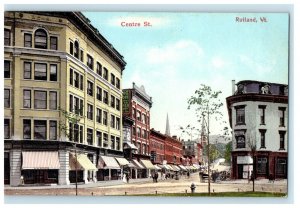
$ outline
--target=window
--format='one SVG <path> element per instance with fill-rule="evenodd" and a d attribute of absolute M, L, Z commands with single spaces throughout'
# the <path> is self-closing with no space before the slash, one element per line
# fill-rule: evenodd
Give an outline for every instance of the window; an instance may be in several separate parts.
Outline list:
<path fill-rule="evenodd" d="M 57 108 L 57 92 L 51 91 L 49 93 L 49 109 L 56 110 Z"/>
<path fill-rule="evenodd" d="M 93 120 L 93 105 L 87 104 L 87 118 L 91 120 Z"/>
<path fill-rule="evenodd" d="M 146 154 L 146 144 L 142 144 L 142 154 Z"/>
<path fill-rule="evenodd" d="M 80 126 L 79 129 L 80 144 L 81 143 L 83 143 L 83 126 Z"/>
<path fill-rule="evenodd" d="M 31 90 L 24 90 L 23 93 L 23 107 L 26 108 L 31 108 Z"/>
<path fill-rule="evenodd" d="M 46 64 L 36 63 L 35 64 L 35 72 L 34 76 L 35 80 L 47 80 L 47 66 Z"/>
<path fill-rule="evenodd" d="M 74 124 L 74 140 L 75 142 L 79 142 L 79 125 L 78 124 Z"/>
<path fill-rule="evenodd" d="M 102 110 L 98 108 L 97 107 L 97 112 L 96 121 L 99 123 L 101 123 L 102 117 Z"/>
<path fill-rule="evenodd" d="M 32 45 L 32 34 L 26 33 L 24 35 L 24 47 L 30 47 L 31 49 Z"/>
<path fill-rule="evenodd" d="M 70 85 L 73 85 L 73 69 L 70 68 L 70 81 L 69 79 Z"/>
<path fill-rule="evenodd" d="M 29 119 L 24 119 L 23 122 L 23 139 L 28 140 L 32 139 L 31 138 L 31 120 Z"/>
<path fill-rule="evenodd" d="M 285 176 L 287 172 L 287 159 L 285 158 L 277 158 L 276 170 L 276 174 L 279 175 L 283 175 Z"/>
<path fill-rule="evenodd" d="M 119 90 L 120 88 L 120 79 L 116 78 L 116 86 Z"/>
<path fill-rule="evenodd" d="M 108 104 L 108 92 L 104 90 L 103 91 L 104 95 L 103 93 L 103 102 L 106 104 Z"/>
<path fill-rule="evenodd" d="M 258 157 L 257 160 L 257 173 L 262 174 L 266 174 L 267 172 L 267 158 L 265 157 Z"/>
<path fill-rule="evenodd" d="M 6 108 L 10 108 L 10 89 L 4 89 L 4 107 Z"/>
<path fill-rule="evenodd" d="M 119 112 L 120 110 L 120 100 L 116 98 L 116 108 Z"/>
<path fill-rule="evenodd" d="M 51 64 L 50 67 L 50 81 L 57 81 L 57 65 L 55 64 Z"/>
<path fill-rule="evenodd" d="M 11 78 L 10 62 L 10 61 L 5 60 L 4 63 L 4 78 Z"/>
<path fill-rule="evenodd" d="M 261 147 L 259 148 L 266 148 L 265 143 L 265 139 L 266 129 L 259 129 L 260 133 L 260 135 Z"/>
<path fill-rule="evenodd" d="M 24 78 L 25 79 L 31 79 L 31 62 L 24 62 L 24 76 L 23 74 Z"/>
<path fill-rule="evenodd" d="M 103 147 L 106 148 L 108 147 L 108 134 L 104 133 L 103 134 Z"/>
<path fill-rule="evenodd" d="M 115 76 L 112 72 L 111 74 L 111 84 L 114 85 L 115 85 Z"/>
<path fill-rule="evenodd" d="M 45 91 L 34 91 L 34 108 L 37 109 L 46 109 L 47 107 L 47 92 Z"/>
<path fill-rule="evenodd" d="M 102 89 L 101 88 L 97 86 L 97 95 L 96 96 L 97 100 L 102 101 Z"/>
<path fill-rule="evenodd" d="M 102 66 L 98 61 L 97 63 L 97 74 L 101 76 L 102 76 Z"/>
<path fill-rule="evenodd" d="M 35 48 L 47 49 L 47 35 L 46 31 L 42 29 L 38 29 L 37 31 L 36 29 L 35 36 Z"/>
<path fill-rule="evenodd" d="M 120 118 L 116 117 L 116 129 L 119 130 L 120 130 Z"/>
<path fill-rule="evenodd" d="M 132 110 L 132 115 L 135 120 L 136 117 L 136 109 L 134 107 Z"/>
<path fill-rule="evenodd" d="M 80 78 L 79 73 L 75 71 L 74 72 L 74 87 L 79 88 L 79 87 L 80 79 L 79 81 Z"/>
<path fill-rule="evenodd" d="M 259 109 L 260 119 L 260 123 L 261 125 L 265 125 L 265 112 L 266 106 L 264 105 L 259 105 Z"/>
<path fill-rule="evenodd" d="M 92 145 L 93 143 L 93 129 L 87 128 L 87 141 L 88 145 Z"/>
<path fill-rule="evenodd" d="M 241 106 L 235 106 L 236 112 L 236 125 L 245 125 L 245 105 Z"/>
<path fill-rule="evenodd" d="M 141 137 L 141 129 L 139 127 L 135 130 L 137 130 L 137 136 L 140 137 Z"/>
<path fill-rule="evenodd" d="M 83 101 L 84 100 L 80 99 L 80 106 L 79 113 L 82 117 L 83 116 L 83 112 L 84 106 L 83 105 Z"/>
<path fill-rule="evenodd" d="M 279 113 L 280 121 L 279 119 L 280 123 L 279 126 L 282 127 L 286 126 L 285 125 L 285 112 L 286 108 L 284 107 L 279 107 L 278 110 L 279 108 Z"/>
<path fill-rule="evenodd" d="M 83 75 L 80 75 L 80 89 L 83 90 Z"/>
<path fill-rule="evenodd" d="M 47 136 L 46 131 L 47 133 L 47 121 L 45 120 L 35 120 L 34 123 L 34 139 L 37 140 L 46 140 Z"/>
<path fill-rule="evenodd" d="M 142 123 L 146 124 L 146 115 L 144 114 L 142 114 L 142 118 L 141 121 L 142 119 Z"/>
<path fill-rule="evenodd" d="M 73 42 L 70 42 L 70 49 L 69 50 L 71 55 L 73 55 L 73 49 L 74 45 L 73 47 Z"/>
<path fill-rule="evenodd" d="M 140 121 L 141 121 L 141 112 L 139 111 L 137 111 L 137 120 Z"/>
<path fill-rule="evenodd" d="M 279 131 L 280 139 L 280 150 L 284 150 L 285 148 L 285 133 L 287 132 L 283 131 Z"/>
<path fill-rule="evenodd" d="M 132 134 L 135 135 L 136 135 L 136 128 L 134 127 L 132 127 Z"/>
<path fill-rule="evenodd" d="M 97 143 L 99 147 L 102 147 L 102 133 L 99 131 L 97 131 L 96 134 L 97 139 Z"/>
<path fill-rule="evenodd" d="M 57 121 L 50 120 L 49 123 L 50 124 L 49 131 L 49 139 L 52 140 L 57 140 Z"/>
<path fill-rule="evenodd" d="M 115 128 L 115 116 L 113 115 L 111 115 L 111 127 L 114 128 Z"/>
<path fill-rule="evenodd" d="M 120 138 L 118 137 L 116 137 L 116 150 L 120 150 Z"/>
<path fill-rule="evenodd" d="M 83 50 L 80 50 L 80 61 L 83 62 L 84 61 L 83 58 L 84 58 L 84 54 Z"/>
<path fill-rule="evenodd" d="M 8 119 L 4 119 L 4 139 L 10 139 L 10 120 Z"/>
<path fill-rule="evenodd" d="M 58 40 L 58 38 L 56 37 L 51 36 L 50 39 L 50 49 L 53 50 L 57 50 Z"/>
<path fill-rule="evenodd" d="M 115 108 L 115 97 L 111 95 L 111 107 Z"/>
<path fill-rule="evenodd" d="M 11 41 L 10 40 L 10 30 L 6 29 L 4 29 L 4 44 L 5 46 L 9 46 Z"/>
<path fill-rule="evenodd" d="M 89 81 L 87 81 L 87 94 L 91 96 L 93 96 L 93 83 Z"/>
<path fill-rule="evenodd" d="M 103 124 L 107 126 L 108 113 L 105 111 L 103 111 Z"/>
<path fill-rule="evenodd" d="M 93 70 L 93 58 L 91 56 L 87 54 L 87 66 L 91 69 Z"/>
<path fill-rule="evenodd" d="M 73 134 L 73 123 L 69 122 L 69 136 L 68 134 L 69 141 L 73 141 L 73 137 L 74 139 Z"/>
<path fill-rule="evenodd" d="M 112 136 L 111 134 L 111 149 L 115 149 L 115 136 Z"/>
<path fill-rule="evenodd" d="M 104 67 L 103 71 L 103 75 L 104 79 L 106 79 L 108 82 L 108 69 Z"/>
<path fill-rule="evenodd" d="M 236 144 L 236 148 L 245 148 L 246 144 L 245 139 L 245 130 L 236 130 L 235 133 Z"/>
<path fill-rule="evenodd" d="M 74 57 L 78 59 L 79 59 L 79 45 L 78 41 L 75 41 L 74 46 L 74 50 L 75 48 L 74 53 Z"/>

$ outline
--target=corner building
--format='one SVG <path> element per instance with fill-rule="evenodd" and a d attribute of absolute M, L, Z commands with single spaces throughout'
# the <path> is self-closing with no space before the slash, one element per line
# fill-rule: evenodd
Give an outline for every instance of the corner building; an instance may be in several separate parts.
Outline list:
<path fill-rule="evenodd" d="M 232 87 L 233 91 L 231 96 L 226 98 L 230 124 L 233 133 L 231 158 L 232 162 L 232 178 L 235 179 L 249 178 L 253 170 L 255 178 L 287 178 L 288 152 L 288 86 L 283 84 L 272 83 L 248 80 L 237 82 L 235 89 L 235 83 L 233 80 Z"/>
<path fill-rule="evenodd" d="M 91 25 L 89 20 L 80 12 L 5 12 L 4 31 L 4 98 L 5 106 L 4 113 L 5 173 L 4 182 L 13 186 L 19 186 L 21 174 L 26 184 L 67 184 L 75 182 L 75 170 L 77 166 L 78 172 L 78 181 L 87 183 L 102 180 L 118 179 L 120 175 L 120 169 L 103 169 L 99 161 L 101 156 L 112 157 L 122 157 L 122 114 L 121 109 L 122 91 L 121 87 L 122 73 L 126 64 L 123 58 L 113 46 Z M 74 125 L 68 122 L 60 109 L 80 115 L 80 121 Z M 68 127 L 68 136 L 64 135 L 59 128 L 61 123 Z M 78 165 L 76 166 L 74 155 L 78 155 Z"/>

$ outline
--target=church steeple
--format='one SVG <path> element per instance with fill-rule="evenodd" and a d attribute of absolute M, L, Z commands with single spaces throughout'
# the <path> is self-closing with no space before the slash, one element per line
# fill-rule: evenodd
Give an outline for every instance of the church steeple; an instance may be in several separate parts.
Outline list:
<path fill-rule="evenodd" d="M 169 121 L 168 115 L 167 113 L 166 125 L 166 129 L 165 134 L 169 136 L 171 136 L 170 132 Z"/>

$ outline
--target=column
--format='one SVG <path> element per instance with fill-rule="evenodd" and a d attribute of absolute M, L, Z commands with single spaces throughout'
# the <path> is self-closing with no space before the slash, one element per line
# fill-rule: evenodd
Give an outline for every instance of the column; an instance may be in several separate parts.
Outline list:
<path fill-rule="evenodd" d="M 61 185 L 68 185 L 70 184 L 69 175 L 69 151 L 65 150 L 59 150 L 58 154 L 59 154 L 60 167 L 59 172 L 58 184 Z"/>
<path fill-rule="evenodd" d="M 96 176 L 97 170 L 94 170 L 93 173 L 93 182 L 97 183 L 95 182 L 97 182 L 97 177 Z M 94 163 L 97 168 L 97 154 L 94 154 L 93 157 L 93 165 Z"/>
<path fill-rule="evenodd" d="M 85 184 L 89 183 L 88 178 L 88 170 L 84 170 L 83 173 L 83 179 Z"/>
<path fill-rule="evenodd" d="M 22 183 L 20 183 L 21 171 L 21 149 L 12 149 L 10 153 L 10 185 L 13 186 L 18 186 Z"/>

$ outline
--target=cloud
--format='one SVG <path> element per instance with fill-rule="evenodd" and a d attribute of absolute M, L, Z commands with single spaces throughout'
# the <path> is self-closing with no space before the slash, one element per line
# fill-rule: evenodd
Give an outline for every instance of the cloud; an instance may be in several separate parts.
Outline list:
<path fill-rule="evenodd" d="M 221 57 L 217 56 L 215 57 L 213 57 L 211 61 L 212 66 L 214 67 L 212 68 L 218 69 L 222 69 L 226 64 L 225 60 Z"/>

